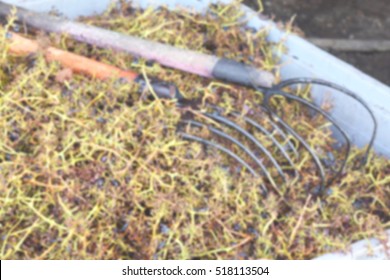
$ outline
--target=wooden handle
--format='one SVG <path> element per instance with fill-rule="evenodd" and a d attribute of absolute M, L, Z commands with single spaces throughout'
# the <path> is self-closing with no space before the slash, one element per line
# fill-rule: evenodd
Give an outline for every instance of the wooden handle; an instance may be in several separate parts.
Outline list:
<path fill-rule="evenodd" d="M 221 66 L 220 62 L 221 58 L 196 51 L 180 48 L 165 44 L 129 35 L 82 23 L 61 18 L 43 13 L 39 13 L 22 8 L 17 6 L 16 16 L 18 20 L 28 25 L 37 29 L 59 34 L 66 34 L 69 38 L 98 47 L 123 52 L 157 62 L 162 65 L 175 69 L 209 78 L 222 78 L 228 82 L 251 87 L 271 87 L 276 79 L 272 73 L 256 68 L 250 65 L 234 62 L 229 63 L 229 69 L 222 68 L 227 64 L 224 58 Z M 12 12 L 13 6 L 0 1 L 0 15 L 7 16 Z"/>
<path fill-rule="evenodd" d="M 73 72 L 90 76 L 102 80 L 113 78 L 123 78 L 130 82 L 135 80 L 138 76 L 138 73 L 130 71 L 125 71 L 116 67 L 66 51 L 51 47 L 41 49 L 37 41 L 31 40 L 14 33 L 10 33 L 9 39 L 11 42 L 9 49 L 10 53 L 17 55 L 26 56 L 32 53 L 36 53 L 41 50 L 48 61 L 56 61 L 66 68 L 72 69 Z"/>

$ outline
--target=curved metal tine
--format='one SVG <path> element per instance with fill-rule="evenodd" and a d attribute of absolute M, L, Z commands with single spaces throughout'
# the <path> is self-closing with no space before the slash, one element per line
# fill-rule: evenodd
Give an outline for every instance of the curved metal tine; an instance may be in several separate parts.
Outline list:
<path fill-rule="evenodd" d="M 271 125 L 282 137 L 282 138 L 286 140 L 286 145 L 290 146 L 289 147 L 294 153 L 297 158 L 299 158 L 299 154 L 297 150 L 291 142 L 287 135 L 285 134 L 283 130 L 279 128 L 277 124 L 270 118 L 269 120 L 268 120 Z M 254 85 L 253 83 L 252 88 L 262 93 L 264 93 L 271 89 L 269 88 Z M 259 105 L 259 106 L 267 111 L 270 111 L 262 104 Z"/>
<path fill-rule="evenodd" d="M 286 145 L 288 145 L 291 151 L 292 150 L 294 154 L 298 159 L 300 156 L 297 150 L 291 142 L 291 141 L 282 129 L 270 118 L 269 117 L 268 121 L 271 125 L 274 130 L 286 141 Z M 264 110 L 269 111 L 269 110 L 264 107 L 265 106 L 260 105 Z"/>
<path fill-rule="evenodd" d="M 249 148 L 245 146 L 245 145 L 235 138 L 220 130 L 209 125 L 206 125 L 202 123 L 196 121 L 190 120 L 183 120 L 179 122 L 188 124 L 192 126 L 201 127 L 206 127 L 213 133 L 224 139 L 229 141 L 233 143 L 242 149 L 247 155 L 253 159 L 260 168 L 270 182 L 273 186 L 275 188 L 277 188 L 277 186 L 271 175 L 268 170 L 264 165 Z"/>
<path fill-rule="evenodd" d="M 281 150 L 283 155 L 290 164 L 293 165 L 292 161 L 288 154 L 287 154 L 285 149 L 268 130 L 264 127 L 250 118 L 243 115 L 243 119 L 262 132 L 271 139 L 274 144 Z M 299 158 L 299 154 L 287 136 L 283 131 L 283 130 L 279 128 L 275 122 L 274 123 L 270 117 L 268 120 L 273 128 L 274 129 L 284 138 L 297 157 L 298 158 Z M 209 105 L 211 108 L 218 112 L 221 108 L 218 107 L 213 105 Z M 237 112 L 231 112 L 229 113 L 236 117 L 241 117 L 241 115 Z M 261 107 L 266 110 L 262 105 Z"/>
<path fill-rule="evenodd" d="M 288 145 L 293 152 L 296 157 L 299 158 L 299 154 L 297 150 L 288 138 L 287 136 L 282 129 L 281 129 L 270 117 L 269 122 L 274 129 L 281 135 L 284 140 L 286 140 L 286 145 Z M 257 86 L 256 87 L 255 83 L 252 83 L 252 88 L 260 92 L 265 92 L 271 89 L 267 87 Z M 264 109 L 268 111 L 270 110 L 264 107 L 263 104 L 258 105 L 263 109 Z"/>
<path fill-rule="evenodd" d="M 366 163 L 370 152 L 374 144 L 376 137 L 378 129 L 378 122 L 376 117 L 374 113 L 367 103 L 363 99 L 353 92 L 343 87 L 338 85 L 321 79 L 309 78 L 296 78 L 292 79 L 289 79 L 282 82 L 275 86 L 275 88 L 280 89 L 296 84 L 312 84 L 319 85 L 334 89 L 352 98 L 358 102 L 367 110 L 373 121 L 373 131 L 363 159 L 362 166 Z"/>
<path fill-rule="evenodd" d="M 288 133 L 289 133 L 299 141 L 312 157 L 315 164 L 319 173 L 321 187 L 322 191 L 326 186 L 325 171 L 321 161 L 313 150 L 307 142 L 290 126 L 282 119 L 277 116 L 273 111 L 269 111 L 273 118 L 277 120 L 277 122 L 281 124 Z"/>
<path fill-rule="evenodd" d="M 253 126 L 260 131 L 265 135 L 271 139 L 272 143 L 276 145 L 276 146 L 281 152 L 283 156 L 293 168 L 295 177 L 299 177 L 298 172 L 291 158 L 285 150 L 285 149 L 268 130 L 258 123 L 252 119 L 248 117 L 244 116 L 243 119 L 251 125 Z M 232 112 L 231 114 L 236 117 L 241 117 L 239 116 L 241 115 L 236 112 Z"/>
<path fill-rule="evenodd" d="M 186 140 L 198 142 L 202 144 L 216 148 L 216 149 L 221 151 L 228 155 L 234 159 L 247 169 L 254 177 L 260 177 L 260 175 L 248 164 L 240 157 L 236 154 L 230 150 L 223 146 L 203 138 L 192 135 L 182 132 L 178 132 L 178 133 L 182 138 Z M 267 194 L 267 190 L 264 184 L 261 184 L 261 188 L 264 194 Z"/>
<path fill-rule="evenodd" d="M 257 148 L 261 150 L 271 161 L 277 170 L 277 171 L 282 178 L 284 182 L 287 182 L 287 179 L 281 167 L 276 160 L 266 148 L 252 135 L 235 123 L 226 118 L 222 117 L 218 113 L 214 111 L 212 114 L 208 113 L 204 113 L 204 115 L 221 123 L 233 129 L 241 134 L 245 136 L 253 142 Z"/>
<path fill-rule="evenodd" d="M 337 122 L 332 116 L 322 109 L 305 99 L 279 90 L 271 90 L 273 91 L 268 91 L 268 93 L 265 97 L 264 101 L 266 106 L 269 106 L 269 102 L 270 98 L 274 95 L 279 95 L 287 98 L 301 103 L 325 117 L 329 121 L 336 127 L 346 140 L 347 145 L 347 149 L 345 157 L 339 170 L 335 176 L 330 180 L 328 184 L 332 183 L 335 179 L 342 175 L 350 155 L 351 149 L 351 141 L 348 135 L 345 130 L 340 127 Z"/>

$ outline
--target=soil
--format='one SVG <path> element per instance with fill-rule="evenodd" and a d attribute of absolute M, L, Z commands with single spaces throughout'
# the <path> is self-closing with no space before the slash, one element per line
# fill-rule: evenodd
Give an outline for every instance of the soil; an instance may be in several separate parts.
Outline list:
<path fill-rule="evenodd" d="M 390 2 L 386 0 L 280 0 L 263 0 L 265 12 L 264 13 L 272 17 L 277 21 L 288 21 L 296 14 L 295 23 L 304 33 L 308 37 L 333 38 L 378 39 L 383 39 L 390 40 Z M 390 85 L 390 52 L 367 53 L 347 52 L 333 52 L 333 54 L 379 80 Z M 257 4 L 257 0 L 246 0 L 245 3 L 249 6 L 256 8 Z"/>

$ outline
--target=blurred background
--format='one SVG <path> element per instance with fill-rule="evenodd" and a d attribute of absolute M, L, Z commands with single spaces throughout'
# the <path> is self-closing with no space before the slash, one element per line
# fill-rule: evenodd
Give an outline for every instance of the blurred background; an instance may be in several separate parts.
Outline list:
<path fill-rule="evenodd" d="M 338 39 L 359 39 L 369 42 L 375 40 L 375 41 L 390 40 L 390 0 L 263 0 L 264 12 L 267 16 L 274 17 L 274 21 L 288 21 L 296 14 L 295 25 L 303 31 L 306 37 Z M 386 51 L 368 51 L 363 52 L 351 51 L 342 51 L 330 50 L 330 52 L 386 84 L 390 86 L 390 49 Z M 244 0 L 245 4 L 256 9 L 258 8 L 258 0 Z"/>

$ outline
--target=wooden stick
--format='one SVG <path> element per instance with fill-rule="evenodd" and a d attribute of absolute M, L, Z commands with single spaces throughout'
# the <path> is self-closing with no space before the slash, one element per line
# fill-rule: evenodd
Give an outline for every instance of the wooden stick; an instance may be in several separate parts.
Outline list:
<path fill-rule="evenodd" d="M 55 61 L 60 63 L 63 67 L 71 69 L 74 72 L 90 76 L 101 80 L 105 80 L 111 78 L 123 78 L 130 82 L 134 81 L 138 77 L 138 73 L 130 71 L 125 71 L 116 67 L 82 56 L 66 51 L 58 49 L 53 47 L 43 48 L 40 47 L 38 42 L 21 36 L 14 33 L 8 33 L 10 42 L 9 52 L 16 55 L 26 56 L 32 53 L 37 53 L 42 51 L 45 57 L 49 61 Z"/>
<path fill-rule="evenodd" d="M 42 48 L 37 41 L 31 40 L 14 33 L 8 33 L 8 38 L 11 42 L 8 51 L 13 54 L 17 55 L 26 56 L 32 53 L 42 52 L 48 61 L 55 61 L 60 63 L 64 67 L 72 70 L 73 72 L 90 76 L 102 80 L 113 78 L 122 78 L 129 82 L 133 82 L 138 83 L 141 87 L 141 92 L 145 87 L 150 86 L 159 98 L 170 99 L 174 98 L 178 100 L 183 100 L 184 98 L 174 85 L 156 80 L 147 83 L 142 76 L 135 72 L 131 71 L 126 71 L 116 67 L 66 51 L 52 47 Z"/>

